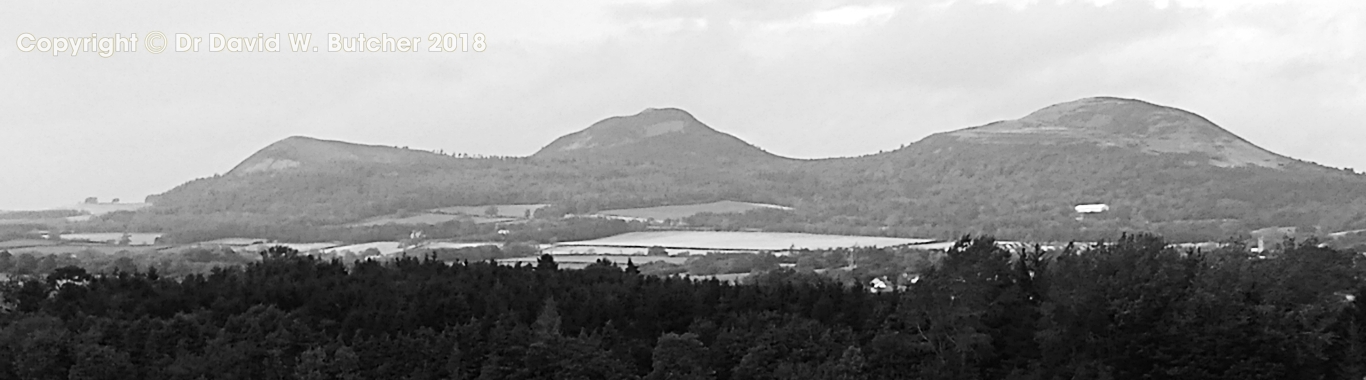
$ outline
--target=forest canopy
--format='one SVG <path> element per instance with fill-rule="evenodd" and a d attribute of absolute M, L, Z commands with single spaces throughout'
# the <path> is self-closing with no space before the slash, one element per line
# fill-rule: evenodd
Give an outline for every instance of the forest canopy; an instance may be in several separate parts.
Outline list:
<path fill-rule="evenodd" d="M 1303 244 L 1288 244 L 1281 250 L 1251 256 L 1245 250 L 1179 251 L 1153 235 L 1132 235 L 1084 252 L 1006 251 L 987 239 L 963 239 L 909 288 L 881 294 L 831 281 L 784 281 L 801 276 L 767 276 L 772 280 L 748 285 L 640 275 L 636 267 L 600 263 L 581 270 L 561 270 L 548 255 L 531 267 L 407 258 L 388 262 L 323 260 L 275 248 L 249 264 L 182 276 L 115 268 L 99 273 L 63 266 L 44 276 L 18 276 L 3 284 L 4 311 L 0 313 L 0 377 L 6 378 L 279 379 L 362 378 L 839 379 L 1199 378 L 1203 379 L 1354 378 L 1363 377 L 1363 281 L 1360 255 Z"/>

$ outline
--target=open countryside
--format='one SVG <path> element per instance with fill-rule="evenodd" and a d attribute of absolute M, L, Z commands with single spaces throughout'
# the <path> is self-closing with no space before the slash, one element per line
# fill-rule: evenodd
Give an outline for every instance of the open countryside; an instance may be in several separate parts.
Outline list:
<path fill-rule="evenodd" d="M 742 213 L 753 210 L 771 209 L 782 210 L 792 210 L 791 207 L 767 204 L 731 201 L 719 201 L 710 203 L 681 205 L 675 205 L 625 209 L 607 210 L 593 214 L 594 216 L 624 218 L 645 221 L 654 221 L 679 220 L 703 213 L 713 213 L 717 214 L 730 213 Z"/>
<path fill-rule="evenodd" d="M 605 255 L 583 254 L 581 255 L 573 255 L 557 256 L 553 258 L 560 268 L 569 269 L 582 269 L 601 260 L 605 260 L 615 265 L 622 266 L 631 263 L 635 265 L 646 265 L 652 263 L 684 264 L 690 258 L 681 256 L 656 256 L 634 255 L 619 255 L 611 254 Z M 501 264 L 510 265 L 522 264 L 527 265 L 536 265 L 539 260 L 539 257 L 523 257 L 496 260 Z"/>
<path fill-rule="evenodd" d="M 445 214 L 469 215 L 482 216 L 492 216 L 508 218 L 528 218 L 533 215 L 538 210 L 550 206 L 547 204 L 493 204 L 495 205 L 473 206 L 457 206 L 437 208 L 429 211 L 431 212 Z"/>
<path fill-rule="evenodd" d="M 492 223 L 510 223 L 522 221 L 531 218 L 536 210 L 547 207 L 547 204 L 496 204 L 498 205 L 441 207 L 414 214 L 406 213 L 400 213 L 371 218 L 364 221 L 350 224 L 346 227 L 366 227 L 388 225 L 433 225 L 456 221 L 461 221 L 479 224 Z"/>
<path fill-rule="evenodd" d="M 933 239 L 919 239 L 861 236 L 849 236 L 796 233 L 719 231 L 651 231 L 647 232 L 635 232 L 593 240 L 561 243 L 551 248 L 547 253 L 560 254 L 590 253 L 599 249 L 614 250 L 614 254 L 645 254 L 650 247 L 662 247 L 672 254 L 705 254 L 711 252 L 776 252 L 794 250 L 815 250 L 852 247 L 887 247 L 911 245 L 933 242 Z"/>
<path fill-rule="evenodd" d="M 118 378 L 162 378 L 166 368 L 200 374 L 266 368 L 237 378 L 551 378 L 572 367 L 576 378 L 656 379 L 674 364 L 689 363 L 701 379 L 1102 378 L 1208 378 L 1209 367 L 1229 378 L 1362 378 L 1362 256 L 1366 241 L 1366 175 L 1272 155 L 1190 113 L 1133 100 L 1096 97 L 1052 106 L 1018 120 L 936 135 L 892 152 L 824 160 L 797 160 L 776 156 L 702 124 L 680 109 L 653 109 L 604 121 L 553 142 L 531 157 L 460 157 L 434 152 L 293 137 L 269 145 L 225 175 L 202 178 L 149 198 L 150 207 L 101 213 L 73 210 L 0 213 L 0 274 L 7 281 L 0 307 L 0 360 L 0 378 L 96 378 L 81 371 L 133 362 L 142 372 Z M 259 326 L 239 335 L 237 325 Z"/>
<path fill-rule="evenodd" d="M 159 233 L 76 233 L 72 234 L 62 234 L 60 239 L 72 241 L 83 241 L 119 244 L 125 237 L 129 240 L 126 245 L 154 245 L 163 234 Z"/>
<path fill-rule="evenodd" d="M 398 225 L 430 225 L 439 224 L 456 221 L 467 221 L 478 224 L 491 223 L 502 223 L 516 221 L 516 218 L 502 217 L 492 217 L 450 214 L 424 213 L 422 214 L 403 216 L 387 216 L 349 225 L 353 227 L 365 227 L 387 225 L 391 224 Z"/>

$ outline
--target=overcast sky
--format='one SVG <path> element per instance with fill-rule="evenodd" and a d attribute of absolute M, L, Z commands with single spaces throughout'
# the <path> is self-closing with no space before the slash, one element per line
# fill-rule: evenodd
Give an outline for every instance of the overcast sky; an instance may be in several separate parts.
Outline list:
<path fill-rule="evenodd" d="M 1366 1 L 909 1 L 583 1 L 377 2 L 322 1 L 285 5 L 275 1 L 201 2 L 170 1 L 120 5 L 105 1 L 11 1 L 0 9 L 0 209 L 35 209 L 75 203 L 88 196 L 138 201 L 192 179 L 225 172 L 258 149 L 290 135 L 477 154 L 526 156 L 558 137 L 610 116 L 634 114 L 647 107 L 680 107 L 710 125 L 779 155 L 802 158 L 858 155 L 893 149 L 935 133 L 1020 117 L 1048 105 L 1093 96 L 1130 97 L 1196 112 L 1267 150 L 1332 166 L 1366 169 Z M 479 53 L 289 53 L 248 53 L 208 52 L 208 33 L 236 36 L 313 33 L 313 45 L 326 51 L 327 33 L 420 37 L 425 51 L 430 33 L 484 33 L 488 48 Z M 75 56 L 19 51 L 20 34 L 57 38 L 154 32 L 204 37 L 201 52 L 123 52 L 105 58 L 84 51 Z"/>

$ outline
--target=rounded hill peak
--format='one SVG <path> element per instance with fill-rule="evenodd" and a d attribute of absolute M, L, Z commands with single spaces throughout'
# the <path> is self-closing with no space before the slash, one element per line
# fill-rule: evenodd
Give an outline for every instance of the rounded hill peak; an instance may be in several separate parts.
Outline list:
<path fill-rule="evenodd" d="M 1031 113 L 1020 119 L 998 122 L 948 133 L 948 135 L 964 140 L 997 144 L 1049 144 L 1092 143 L 1103 146 L 1133 148 L 1149 153 L 1193 153 L 1210 155 L 1212 164 L 1225 167 L 1251 165 L 1269 167 L 1281 167 L 1293 161 L 1258 147 L 1196 114 L 1180 109 L 1162 106 L 1140 100 L 1112 97 L 1091 97 L 1049 106 Z"/>
<path fill-rule="evenodd" d="M 1187 129 L 1201 129 L 1208 133 L 1220 132 L 1227 133 L 1207 120 L 1195 114 L 1175 108 L 1165 107 L 1138 100 L 1109 97 L 1092 97 L 1053 105 L 1034 112 L 1019 120 L 1068 128 L 1100 129 L 1112 132 L 1145 135 L 1153 132 L 1152 127 L 1171 127 Z"/>
<path fill-rule="evenodd" d="M 645 116 L 668 117 L 680 119 L 685 119 L 696 120 L 691 114 L 684 110 L 677 108 L 667 107 L 665 108 L 647 108 L 636 114 L 635 116 Z"/>
<path fill-rule="evenodd" d="M 302 136 L 290 136 L 269 145 L 255 153 L 229 171 L 227 175 L 243 175 L 255 173 L 269 173 L 305 167 L 314 168 L 323 168 L 329 165 L 343 165 L 359 163 L 394 163 L 417 162 L 430 159 L 434 155 L 428 152 L 386 146 L 366 145 Z"/>
<path fill-rule="evenodd" d="M 583 130 L 560 137 L 531 157 L 540 158 L 622 159 L 637 161 L 693 161 L 734 160 L 771 155 L 733 136 L 712 129 L 695 118 L 692 114 L 677 108 L 648 108 L 634 115 L 611 117 L 597 122 Z"/>

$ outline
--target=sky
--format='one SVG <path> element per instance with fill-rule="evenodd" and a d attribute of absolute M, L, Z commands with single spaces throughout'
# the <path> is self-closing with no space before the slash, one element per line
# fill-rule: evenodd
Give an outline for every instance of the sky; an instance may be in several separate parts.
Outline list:
<path fill-rule="evenodd" d="M 557 138 L 608 117 L 634 114 L 646 108 L 679 107 L 711 126 L 779 155 L 800 158 L 854 156 L 895 149 L 931 134 L 1021 117 L 1044 106 L 1095 96 L 1134 98 L 1194 112 L 1268 150 L 1330 166 L 1366 169 L 1366 1 L 1159 0 L 999 1 L 678 0 L 315 2 L 244 1 L 225 3 L 169 1 L 136 2 L 11 0 L 0 5 L 0 210 L 40 209 L 72 204 L 91 196 L 137 201 L 193 179 L 224 173 L 256 151 L 283 138 L 297 135 L 361 143 L 487 155 L 526 156 Z M 38 39 L 139 35 L 139 50 L 110 53 L 41 51 Z M 329 32 L 345 37 L 404 36 L 419 40 L 418 52 L 327 52 Z M 280 33 L 280 52 L 211 51 L 211 34 L 253 38 Z M 291 52 L 287 33 L 309 33 L 318 52 Z M 168 50 L 153 55 L 145 46 L 149 32 L 168 35 Z M 202 38 L 199 51 L 175 52 L 175 34 Z M 452 33 L 452 51 L 430 52 L 432 34 Z M 484 36 L 483 52 L 459 47 L 458 33 Z"/>

